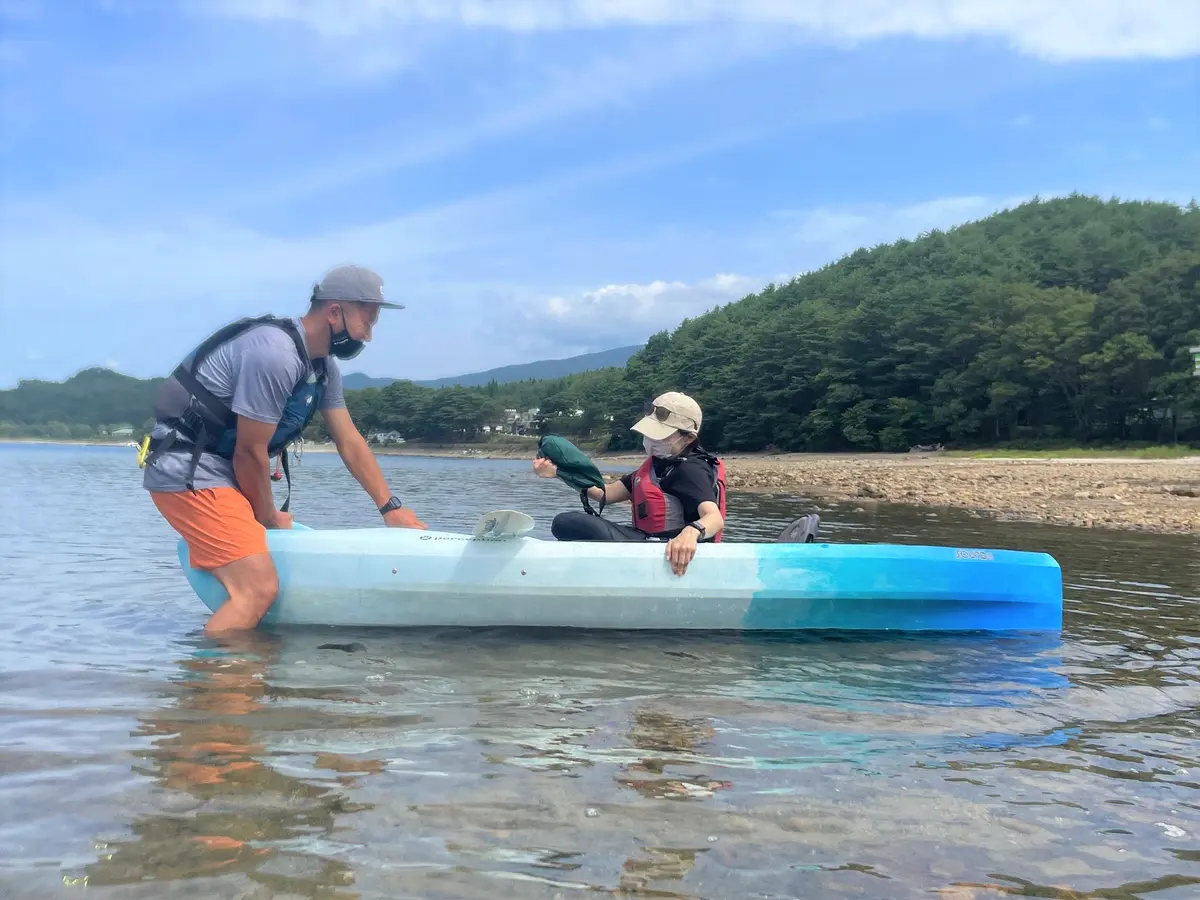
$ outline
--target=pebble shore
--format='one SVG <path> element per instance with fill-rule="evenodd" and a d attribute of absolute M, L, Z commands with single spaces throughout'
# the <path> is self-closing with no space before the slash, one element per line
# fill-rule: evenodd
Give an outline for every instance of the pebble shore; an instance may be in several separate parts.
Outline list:
<path fill-rule="evenodd" d="M 797 455 L 728 458 L 727 473 L 730 489 L 757 490 L 849 500 L 877 501 L 981 510 L 1006 519 L 1165 533 L 1200 533 L 1200 456 L 1166 460 L 1118 459 L 976 459 L 917 454 L 838 457 Z"/>
<path fill-rule="evenodd" d="M 1169 459 L 1147 459 L 1112 456 L 1097 458 L 971 458 L 932 453 L 894 454 L 735 454 L 725 455 L 728 483 L 732 490 L 750 490 L 844 501 L 890 502 L 929 507 L 950 507 L 980 511 L 1002 519 L 1174 534 L 1200 534 L 1200 455 Z M 382 452 L 459 458 L 532 459 L 533 446 L 528 449 L 390 448 Z M 602 469 L 623 471 L 634 468 L 642 458 L 635 455 L 608 455 L 595 458 Z"/>

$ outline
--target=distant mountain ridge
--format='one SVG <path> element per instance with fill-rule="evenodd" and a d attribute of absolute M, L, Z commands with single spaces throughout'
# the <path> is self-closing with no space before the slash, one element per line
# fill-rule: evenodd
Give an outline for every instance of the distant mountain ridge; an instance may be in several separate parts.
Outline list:
<path fill-rule="evenodd" d="M 493 380 L 500 384 L 533 379 L 537 380 L 558 378 L 591 370 L 622 366 L 645 345 L 633 345 L 559 359 L 551 359 L 499 367 L 483 371 L 431 380 L 415 380 L 415 384 L 434 388 L 454 386 L 472 387 L 485 386 Z M 343 387 L 348 390 L 355 390 L 371 387 L 383 387 L 401 379 L 389 377 L 374 377 L 356 372 L 343 375 Z"/>

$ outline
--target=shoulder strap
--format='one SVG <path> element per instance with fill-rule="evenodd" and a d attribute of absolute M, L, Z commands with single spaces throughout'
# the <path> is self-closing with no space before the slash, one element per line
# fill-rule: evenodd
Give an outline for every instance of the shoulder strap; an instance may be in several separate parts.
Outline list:
<path fill-rule="evenodd" d="M 171 374 L 210 414 L 227 428 L 236 424 L 236 417 L 227 403 L 219 398 L 200 382 L 196 375 L 199 365 L 219 346 L 260 325 L 272 325 L 280 328 L 291 337 L 306 369 L 311 364 L 303 336 L 292 320 L 271 315 L 247 317 L 228 324 L 215 332 L 203 341 L 192 354 L 190 365 L 181 363 Z M 318 377 L 324 380 L 325 374 L 323 369 Z"/>
<path fill-rule="evenodd" d="M 323 381 L 327 374 L 327 367 L 323 364 L 318 367 L 317 360 L 312 360 L 309 355 L 304 335 L 292 319 L 278 319 L 272 317 L 273 321 L 264 324 L 273 324 L 281 328 L 292 338 L 299 356 L 306 367 L 311 366 L 318 379 Z"/>
<path fill-rule="evenodd" d="M 192 353 L 190 370 L 193 375 L 201 362 L 219 346 L 258 325 L 271 324 L 286 328 L 285 322 L 292 324 L 287 320 L 283 320 L 271 315 L 265 315 L 256 317 L 246 317 L 227 324 L 206 338 Z"/>

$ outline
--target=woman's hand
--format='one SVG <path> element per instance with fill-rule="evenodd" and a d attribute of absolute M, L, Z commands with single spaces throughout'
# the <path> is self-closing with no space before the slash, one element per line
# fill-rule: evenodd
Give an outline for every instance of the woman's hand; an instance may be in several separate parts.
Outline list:
<path fill-rule="evenodd" d="M 670 540 L 666 546 L 666 557 L 676 575 L 683 575 L 695 554 L 698 543 L 699 533 L 695 528 L 685 527 L 678 535 Z"/>
<path fill-rule="evenodd" d="M 535 473 L 538 477 L 549 478 L 557 477 L 557 467 L 549 458 L 543 457 L 538 457 L 533 460 L 532 466 Z"/>

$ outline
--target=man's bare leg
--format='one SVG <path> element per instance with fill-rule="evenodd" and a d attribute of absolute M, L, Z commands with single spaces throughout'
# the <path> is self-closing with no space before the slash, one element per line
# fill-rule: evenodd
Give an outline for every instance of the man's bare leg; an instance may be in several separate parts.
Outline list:
<path fill-rule="evenodd" d="M 270 553 L 258 553 L 214 569 L 210 572 L 224 585 L 230 597 L 209 619 L 204 630 L 207 636 L 253 629 L 271 607 L 278 594 L 278 576 Z"/>

